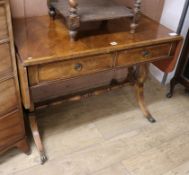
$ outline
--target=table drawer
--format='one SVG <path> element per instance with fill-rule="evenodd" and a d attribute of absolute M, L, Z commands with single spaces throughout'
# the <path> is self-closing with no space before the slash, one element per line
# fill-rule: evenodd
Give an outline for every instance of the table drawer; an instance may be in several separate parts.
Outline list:
<path fill-rule="evenodd" d="M 142 62 L 149 61 L 154 61 L 157 59 L 163 58 L 167 58 L 171 56 L 172 43 L 166 43 L 168 44 L 164 44 L 147 47 L 134 49 L 127 50 L 123 51 L 118 54 L 117 65 L 117 66 L 121 66 L 130 65 Z"/>
<path fill-rule="evenodd" d="M 24 129 L 20 112 L 16 110 L 0 118 L 0 148 L 8 144 L 10 144 L 18 140 L 19 139 L 23 138 L 24 135 L 23 135 L 25 131 L 24 130 Z"/>
<path fill-rule="evenodd" d="M 108 54 L 106 55 L 94 56 L 83 58 L 72 60 L 65 61 L 40 65 L 32 67 L 29 68 L 29 77 L 30 85 L 35 85 L 42 82 L 68 78 L 72 77 L 76 77 L 76 76 L 88 74 L 105 70 L 112 68 L 113 64 L 113 59 L 112 55 Z"/>
<path fill-rule="evenodd" d="M 11 58 L 11 53 L 10 49 L 9 44 L 1 44 L 0 47 L 0 75 L 4 73 L 11 72 L 12 70 L 11 71 L 12 67 Z"/>
<path fill-rule="evenodd" d="M 87 91 L 97 88 L 101 87 L 108 86 L 112 83 L 112 80 L 115 80 L 120 83 L 126 80 L 126 79 L 128 75 L 128 69 L 126 68 L 123 68 L 119 69 L 112 69 L 88 75 L 86 75 L 70 79 L 60 80 L 55 81 L 38 85 L 34 86 L 31 87 L 30 90 L 32 98 L 33 103 L 38 103 L 46 101 L 64 97 L 71 96 L 74 94 L 82 94 Z"/>
<path fill-rule="evenodd" d="M 10 79 L 2 82 L 0 82 L 0 95 L 1 93 L 0 100 L 0 115 L 2 114 L 6 114 L 6 113 L 11 111 L 17 108 L 18 104 L 18 101 L 16 91 L 14 79 Z"/>
<path fill-rule="evenodd" d="M 5 39 L 7 38 L 8 34 L 7 22 L 6 15 L 6 11 L 5 4 L 0 4 L 0 40 Z"/>

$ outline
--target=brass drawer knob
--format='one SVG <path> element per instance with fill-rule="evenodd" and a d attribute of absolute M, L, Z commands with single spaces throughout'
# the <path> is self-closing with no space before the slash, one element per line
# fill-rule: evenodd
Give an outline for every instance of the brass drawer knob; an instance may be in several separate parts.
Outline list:
<path fill-rule="evenodd" d="M 142 52 L 143 57 L 146 57 L 150 56 L 150 52 L 147 50 L 146 50 Z"/>
<path fill-rule="evenodd" d="M 77 71 L 81 71 L 83 67 L 83 65 L 79 63 L 77 63 L 76 65 L 75 63 L 74 69 Z"/>

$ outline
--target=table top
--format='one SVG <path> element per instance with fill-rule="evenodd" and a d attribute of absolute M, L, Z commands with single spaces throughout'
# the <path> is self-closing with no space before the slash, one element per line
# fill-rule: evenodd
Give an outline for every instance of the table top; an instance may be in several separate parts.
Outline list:
<path fill-rule="evenodd" d="M 144 16 L 141 17 L 140 24 L 135 34 L 130 34 L 130 20 L 126 18 L 127 19 L 122 19 L 109 21 L 106 27 L 97 29 L 89 30 L 84 30 L 80 32 L 79 39 L 76 41 L 70 41 L 70 38 L 68 34 L 68 31 L 61 18 L 59 18 L 53 21 L 49 16 L 44 16 L 40 17 L 35 17 L 24 19 L 15 19 L 13 25 L 14 23 L 14 33 L 16 45 L 18 49 L 21 61 L 26 66 L 47 63 L 56 61 L 61 60 L 65 60 L 86 56 L 98 54 L 109 53 L 115 51 L 132 48 L 142 47 L 145 46 L 173 41 L 182 40 L 181 36 L 169 36 L 172 31 L 152 20 Z M 112 42 L 116 42 L 116 45 L 111 45 Z M 92 25 L 88 24 L 87 27 Z"/>

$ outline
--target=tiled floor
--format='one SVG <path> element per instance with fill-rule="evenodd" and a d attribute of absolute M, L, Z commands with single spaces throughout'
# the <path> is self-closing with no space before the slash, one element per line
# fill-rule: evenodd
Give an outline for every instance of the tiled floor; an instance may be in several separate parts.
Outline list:
<path fill-rule="evenodd" d="M 146 87 L 146 100 L 150 110 L 153 115 L 157 120 L 157 124 L 150 124 L 144 119 L 142 114 L 137 105 L 134 95 L 133 90 L 129 87 L 118 90 L 96 97 L 92 97 L 79 102 L 66 102 L 57 106 L 52 106 L 47 109 L 41 109 L 38 113 L 39 119 L 39 123 L 49 160 L 44 166 L 40 165 L 37 152 L 32 140 L 32 154 L 29 156 L 22 154 L 17 150 L 13 150 L 6 154 L 0 158 L 0 175 L 8 175 L 12 174 L 19 175 L 110 175 L 189 175 L 189 99 L 189 95 L 185 94 L 182 87 L 177 87 L 174 97 L 170 99 L 165 98 L 166 89 L 153 80 L 148 80 Z"/>

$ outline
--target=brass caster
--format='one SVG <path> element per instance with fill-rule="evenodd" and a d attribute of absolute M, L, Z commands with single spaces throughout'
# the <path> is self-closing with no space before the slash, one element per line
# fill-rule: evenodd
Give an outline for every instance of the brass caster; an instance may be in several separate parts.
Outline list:
<path fill-rule="evenodd" d="M 45 154 L 44 154 L 40 156 L 41 161 L 41 165 L 42 165 L 48 160 Z"/>
<path fill-rule="evenodd" d="M 155 123 L 156 121 L 151 115 L 149 116 L 147 116 L 148 121 L 151 123 Z"/>

